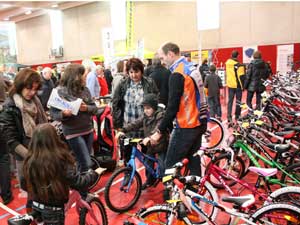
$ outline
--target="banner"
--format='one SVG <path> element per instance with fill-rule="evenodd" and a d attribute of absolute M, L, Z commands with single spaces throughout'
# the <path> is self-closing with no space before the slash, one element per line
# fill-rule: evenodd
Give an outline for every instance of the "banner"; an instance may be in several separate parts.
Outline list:
<path fill-rule="evenodd" d="M 126 8 L 126 47 L 127 51 L 132 49 L 133 47 L 133 2 L 131 1 L 127 1 Z"/>
<path fill-rule="evenodd" d="M 144 59 L 144 39 L 139 39 L 137 44 L 136 57 L 142 60 Z"/>
<path fill-rule="evenodd" d="M 278 71 L 282 73 L 287 73 L 285 72 L 291 71 L 293 60 L 294 49 L 294 45 L 281 45 L 277 46 L 277 67 L 276 71 Z"/>
<path fill-rule="evenodd" d="M 52 91 L 48 101 L 47 106 L 48 108 L 53 107 L 61 110 L 65 110 L 67 109 L 71 110 L 73 115 L 77 115 L 82 101 L 83 100 L 79 98 L 76 100 L 71 102 L 61 98 L 58 94 L 58 92 L 56 88 L 55 87 Z"/>
<path fill-rule="evenodd" d="M 110 62 L 114 54 L 114 45 L 112 33 L 112 28 L 106 28 L 102 29 L 102 40 L 103 44 L 104 58 L 105 62 L 108 63 Z"/>
<path fill-rule="evenodd" d="M 199 51 L 192 51 L 191 54 L 191 61 L 197 64 L 199 63 Z M 210 60 L 209 55 L 209 50 L 202 50 L 201 53 L 201 58 L 202 60 L 206 58 L 208 60 Z M 202 63 L 201 61 L 200 64 Z"/>

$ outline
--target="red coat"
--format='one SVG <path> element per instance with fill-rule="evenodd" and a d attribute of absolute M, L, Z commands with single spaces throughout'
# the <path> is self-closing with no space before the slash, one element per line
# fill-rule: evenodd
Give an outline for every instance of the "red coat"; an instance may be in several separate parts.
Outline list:
<path fill-rule="evenodd" d="M 99 77 L 98 75 L 97 79 L 98 77 L 98 81 L 100 88 L 100 96 L 104 96 L 108 94 L 109 92 L 107 83 L 105 77 Z"/>

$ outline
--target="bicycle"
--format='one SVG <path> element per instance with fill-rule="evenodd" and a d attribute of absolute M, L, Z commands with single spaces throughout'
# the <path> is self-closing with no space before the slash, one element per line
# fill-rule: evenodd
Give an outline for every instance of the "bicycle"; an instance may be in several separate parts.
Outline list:
<path fill-rule="evenodd" d="M 225 137 L 225 129 L 223 125 L 220 121 L 215 118 L 209 118 L 207 124 L 207 128 L 206 132 L 202 135 L 202 146 L 208 149 L 214 149 L 220 146 L 220 145 L 223 141 Z"/>
<path fill-rule="evenodd" d="M 233 204 L 233 208 L 227 207 L 217 201 L 215 201 L 208 199 L 199 193 L 197 193 L 187 187 L 188 184 L 192 185 L 199 182 L 201 178 L 196 176 L 178 177 L 170 174 L 164 181 L 168 183 L 168 186 L 172 193 L 172 199 L 165 204 L 157 205 L 141 210 L 137 213 L 137 217 L 147 224 L 149 225 L 156 224 L 164 224 L 168 225 L 175 224 L 187 224 L 191 225 L 196 224 L 216 224 L 214 219 L 203 210 L 206 208 L 204 205 L 213 207 L 215 209 L 219 209 L 229 215 L 230 215 L 230 220 L 227 224 L 236 224 L 236 219 L 241 220 L 248 224 L 254 225 L 255 224 L 275 224 L 279 225 L 286 224 L 300 224 L 300 209 L 292 205 L 282 203 L 278 203 L 264 206 L 254 212 L 249 214 L 247 210 L 255 201 L 254 195 L 250 195 L 235 197 L 228 197 L 222 198 L 222 200 Z M 199 222 L 200 218 L 204 221 Z"/>
<path fill-rule="evenodd" d="M 71 209 L 73 204 L 75 204 L 77 214 L 79 215 L 79 225 L 87 225 L 85 224 L 94 225 L 108 225 L 107 213 L 103 204 L 97 195 L 88 194 L 88 196 L 85 201 L 81 196 L 78 191 L 72 190 L 69 196 L 69 200 L 64 209 L 66 213 L 70 209 Z M 8 220 L 8 225 L 30 225 L 34 221 L 36 221 L 38 216 L 36 212 L 29 214 L 21 215 L 17 215 L 9 219 Z M 41 207 L 46 208 L 43 204 L 36 203 Z"/>

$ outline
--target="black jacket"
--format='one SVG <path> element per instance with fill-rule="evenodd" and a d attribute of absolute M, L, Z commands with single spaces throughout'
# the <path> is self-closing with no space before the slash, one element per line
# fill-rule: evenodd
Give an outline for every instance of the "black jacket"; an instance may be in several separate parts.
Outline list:
<path fill-rule="evenodd" d="M 265 86 L 263 84 L 264 80 L 265 80 L 268 78 L 269 74 L 269 72 L 265 62 L 261 59 L 256 59 L 252 60 L 248 67 L 246 75 L 246 78 L 244 86 L 248 91 L 255 92 L 257 91 L 262 92 L 265 90 Z"/>
<path fill-rule="evenodd" d="M 80 172 L 76 170 L 76 167 L 71 165 L 67 165 L 62 162 L 61 175 L 62 176 L 67 180 L 64 181 L 68 184 L 69 188 L 74 189 L 80 191 L 87 191 L 88 187 L 96 181 L 97 177 L 98 176 L 94 170 L 90 170 L 84 173 L 80 173 Z M 49 190 L 49 198 L 47 202 L 43 199 L 39 199 L 37 195 L 36 194 L 36 188 L 42 188 L 40 187 L 36 187 L 36 186 L 32 180 L 33 188 L 33 193 L 31 193 L 31 196 L 32 200 L 46 205 L 49 206 L 63 207 L 64 203 L 68 202 L 68 195 L 63 199 L 57 199 L 57 197 L 52 194 L 51 195 L 51 190 Z"/>
<path fill-rule="evenodd" d="M 169 79 L 169 78 L 171 74 L 170 70 L 169 70 L 162 66 L 156 66 L 158 67 L 154 67 L 154 69 L 150 76 L 155 82 L 155 83 L 158 88 L 159 92 L 159 103 L 163 103 L 166 107 L 168 103 Z"/>
<path fill-rule="evenodd" d="M 9 151 L 12 153 L 15 153 L 15 148 L 20 144 L 25 145 L 23 146 L 28 147 L 29 141 L 30 141 L 26 136 L 22 121 L 22 115 L 20 110 L 15 104 L 12 98 L 8 98 L 5 103 L 3 107 L 3 111 L 0 114 L 0 123 L 3 124 L 7 139 L 7 143 L 9 147 Z M 16 154 L 16 159 L 18 160 L 22 160 L 22 157 Z"/>
<path fill-rule="evenodd" d="M 6 137 L 3 124 L 0 124 L 0 158 L 6 154 L 8 154 L 8 149 Z"/>
<path fill-rule="evenodd" d="M 47 111 L 48 110 L 47 105 L 47 103 L 51 94 L 53 88 L 55 87 L 53 82 L 52 79 L 48 80 L 44 79 L 43 75 L 42 78 L 43 82 L 42 85 L 41 90 L 38 91 L 38 96 L 45 111 Z"/>
<path fill-rule="evenodd" d="M 131 80 L 128 76 L 126 79 L 121 80 L 120 84 L 116 87 L 113 97 L 112 101 L 112 105 L 113 113 L 112 111 L 114 127 L 115 129 L 122 128 L 123 126 L 124 112 L 125 106 L 124 97 L 127 90 L 130 84 Z M 153 93 L 158 94 L 158 90 L 153 80 L 145 77 L 142 77 L 142 83 L 144 94 Z"/>
<path fill-rule="evenodd" d="M 144 133 L 145 137 L 148 137 L 155 133 L 158 126 L 162 120 L 164 115 L 164 111 L 162 109 L 158 108 L 151 117 L 147 117 L 145 114 L 143 118 L 140 118 L 134 122 L 124 126 L 123 130 L 124 132 L 128 132 L 140 129 L 142 126 Z M 147 149 L 147 154 L 152 154 L 162 152 L 166 152 L 168 145 L 168 134 L 169 133 L 165 132 L 159 141 L 157 145 L 153 146 L 149 146 Z"/>

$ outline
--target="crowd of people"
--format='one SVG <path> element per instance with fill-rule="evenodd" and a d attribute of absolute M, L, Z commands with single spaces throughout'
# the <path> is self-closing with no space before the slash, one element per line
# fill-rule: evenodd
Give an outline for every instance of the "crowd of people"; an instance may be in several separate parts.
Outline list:
<path fill-rule="evenodd" d="M 202 135 L 206 132 L 209 116 L 221 119 L 222 115 L 220 93 L 223 88 L 222 81 L 216 72 L 217 68 L 205 59 L 199 68 L 182 56 L 178 45 L 170 42 L 164 44 L 159 48 L 151 66 L 146 69 L 142 61 L 136 57 L 118 61 L 115 75 L 101 65 L 95 66 L 88 64 L 70 64 L 60 73 L 49 68 L 38 68 L 38 72 L 28 68 L 22 69 L 16 75 L 13 82 L 7 81 L 0 70 L 0 136 L 0 184 L 1 196 L 4 204 L 9 204 L 13 199 L 10 183 L 10 154 L 14 155 L 16 161 L 17 175 L 20 187 L 28 192 L 27 208 L 38 211 L 46 224 L 63 224 L 64 219 L 63 204 L 68 200 L 68 188 L 80 189 L 82 196 L 86 197 L 86 188 L 94 180 L 95 172 L 91 170 L 91 159 L 93 140 L 93 125 L 92 116 L 98 111 L 95 101 L 96 97 L 112 94 L 111 104 L 114 127 L 118 132 L 124 132 L 127 136 L 143 138 L 143 144 L 146 148 L 146 154 L 156 156 L 159 160 L 163 169 L 169 168 L 184 158 L 190 159 L 188 166 L 191 174 L 200 175 L 200 161 L 199 156 L 192 156 L 201 146 Z M 247 89 L 247 105 L 252 108 L 252 101 L 254 93 L 256 94 L 256 108 L 259 108 L 261 95 L 264 90 L 263 82 L 271 73 L 270 68 L 263 60 L 260 52 L 256 51 L 248 68 L 238 60 L 238 51 L 233 51 L 231 56 L 226 63 L 226 84 L 228 88 L 227 116 L 228 122 L 232 124 L 232 110 L 234 99 L 236 97 L 235 118 L 239 118 L 241 114 L 240 104 L 243 90 Z M 70 109 L 63 110 L 53 107 L 48 108 L 47 102 L 54 87 L 60 97 L 68 101 L 82 99 L 78 114 L 74 115 Z M 59 139 L 54 128 L 48 123 L 49 115 L 52 120 L 61 121 L 65 142 Z M 150 174 L 146 174 L 147 179 L 143 186 L 143 190 L 154 184 L 155 180 Z M 168 199 L 168 191 L 164 189 L 163 198 Z M 41 205 L 47 206 L 48 211 L 42 210 Z M 51 211 L 53 207 L 62 209 Z M 50 111 L 48 116 L 45 111 Z M 128 155 L 123 156 L 128 159 Z"/>

